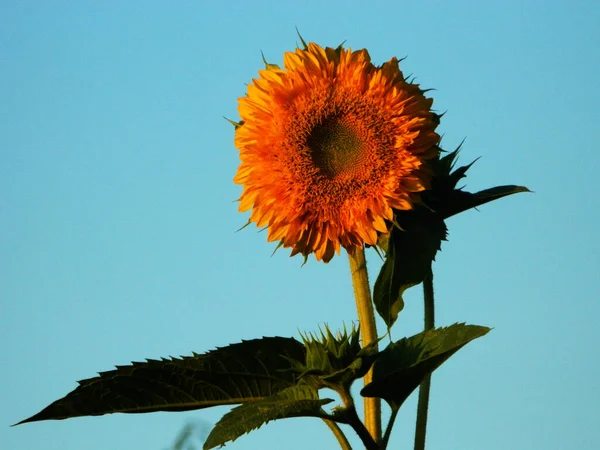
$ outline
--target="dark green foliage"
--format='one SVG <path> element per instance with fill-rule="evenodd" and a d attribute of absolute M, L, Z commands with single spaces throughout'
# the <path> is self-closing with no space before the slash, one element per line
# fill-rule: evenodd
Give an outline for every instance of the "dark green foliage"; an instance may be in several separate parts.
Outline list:
<path fill-rule="evenodd" d="M 394 225 L 390 232 L 380 237 L 378 245 L 386 253 L 384 263 L 374 285 L 373 301 L 379 314 L 390 329 L 404 305 L 402 296 L 405 290 L 422 282 L 429 273 L 436 254 L 447 235 L 447 228 L 444 220 L 456 214 L 512 194 L 522 192 L 530 192 L 527 188 L 520 186 L 498 186 L 472 194 L 456 187 L 473 163 L 453 170 L 459 149 L 429 163 L 434 173 L 431 188 L 421 193 L 422 203 L 407 211 L 394 211 Z"/>
<path fill-rule="evenodd" d="M 460 190 L 456 190 L 450 194 L 450 199 L 439 212 L 442 217 L 447 218 L 470 209 L 475 208 L 484 204 L 516 193 L 527 192 L 532 192 L 527 188 L 522 186 L 510 185 L 499 186 L 483 190 L 476 193 L 471 193 Z"/>
<path fill-rule="evenodd" d="M 291 370 L 290 360 L 305 360 L 305 347 L 293 338 L 272 337 L 247 341 L 189 357 L 135 362 L 128 366 L 119 366 L 116 370 L 100 373 L 98 377 L 81 381 L 76 389 L 61 399 L 53 403 L 37 414 L 19 423 L 114 413 L 142 413 L 158 411 L 183 411 L 260 400 L 296 384 L 298 375 Z"/>
<path fill-rule="evenodd" d="M 480 326 L 460 324 L 456 324 L 449 327 L 425 331 L 411 337 L 402 339 L 389 345 L 381 354 L 373 366 L 373 381 L 362 389 L 361 394 L 365 397 L 381 397 L 394 407 L 399 407 L 418 386 L 426 376 L 430 374 L 462 347 L 472 340 L 482 336 L 489 332 L 489 328 Z"/>
<path fill-rule="evenodd" d="M 304 361 L 290 361 L 298 374 L 300 379 L 317 389 L 325 387 L 336 389 L 348 389 L 353 381 L 364 376 L 368 371 L 376 358 L 376 352 L 373 345 L 361 349 L 359 338 L 360 334 L 359 329 L 352 328 L 349 334 L 346 329 L 333 335 L 326 325 L 325 332 L 321 331 L 320 337 L 311 334 L 303 336 L 303 340 L 306 350 L 306 357 Z"/>
<path fill-rule="evenodd" d="M 291 338 L 274 337 L 246 341 L 189 357 L 155 360 L 118 367 L 95 378 L 81 381 L 75 390 L 22 423 L 44 420 L 116 413 L 141 413 L 157 411 L 179 411 L 199 409 L 221 405 L 242 404 L 229 412 L 215 425 L 204 445 L 204 450 L 220 446 L 273 420 L 295 417 L 314 417 L 351 425 L 359 434 L 364 431 L 350 398 L 350 385 L 373 367 L 373 381 L 361 390 L 362 396 L 383 398 L 397 409 L 423 379 L 469 341 L 487 333 L 489 328 L 458 324 L 450 327 L 424 332 L 389 345 L 383 352 L 377 352 L 373 346 L 360 348 L 358 328 L 333 334 L 327 327 L 317 335 L 303 335 L 303 343 Z M 345 403 L 328 413 L 321 408 L 334 400 L 319 398 L 318 390 L 326 387 L 337 391 Z M 176 441 L 176 446 L 183 447 L 189 439 L 189 429 Z"/>
<path fill-rule="evenodd" d="M 434 173 L 431 189 L 422 193 L 422 200 L 426 208 L 430 209 L 441 221 L 462 212 L 515 193 L 530 192 L 527 187 L 513 185 L 499 186 L 474 193 L 467 192 L 457 186 L 458 182 L 465 177 L 468 170 L 476 161 L 453 170 L 460 150 L 460 146 L 456 150 L 437 160 L 432 161 L 431 165 Z"/>
<path fill-rule="evenodd" d="M 443 221 L 438 219 L 435 214 L 421 206 L 417 206 L 413 211 L 397 211 L 395 217 L 397 225 L 393 227 L 387 238 L 386 257 L 382 268 L 375 282 L 373 300 L 378 313 L 384 320 L 389 329 L 392 326 L 404 305 L 402 294 L 407 289 L 422 282 L 431 270 L 431 264 L 437 252 L 441 247 L 441 241 L 446 238 L 447 229 Z"/>
<path fill-rule="evenodd" d="M 207 450 L 234 440 L 243 435 L 273 420 L 295 417 L 324 417 L 325 413 L 321 410 L 322 406 L 333 401 L 332 399 L 319 399 L 317 390 L 307 385 L 299 385 L 281 391 L 273 396 L 254 402 L 244 404 L 235 408 L 225 415 L 214 427 L 206 441 L 203 448 Z"/>

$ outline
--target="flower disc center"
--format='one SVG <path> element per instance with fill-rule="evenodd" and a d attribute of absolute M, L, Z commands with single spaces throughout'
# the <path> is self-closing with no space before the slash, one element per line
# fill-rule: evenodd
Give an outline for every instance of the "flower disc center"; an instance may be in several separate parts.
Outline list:
<path fill-rule="evenodd" d="M 363 161 L 368 145 L 361 137 L 354 126 L 339 120 L 331 120 L 314 128 L 310 134 L 307 143 L 310 150 L 313 162 L 322 174 L 332 179 L 341 175 L 356 175 L 363 167 Z"/>

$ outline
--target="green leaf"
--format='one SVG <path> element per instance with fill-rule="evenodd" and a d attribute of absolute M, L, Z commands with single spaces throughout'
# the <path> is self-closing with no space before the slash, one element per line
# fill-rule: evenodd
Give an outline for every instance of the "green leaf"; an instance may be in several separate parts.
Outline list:
<path fill-rule="evenodd" d="M 459 213 L 497 199 L 520 192 L 531 192 L 527 187 L 513 185 L 499 186 L 484 190 L 473 194 L 457 187 L 458 182 L 467 176 L 467 172 L 476 161 L 458 168 L 454 169 L 462 144 L 455 150 L 447 154 L 443 157 L 429 162 L 433 175 L 431 188 L 421 193 L 421 198 L 424 204 L 442 220 Z"/>
<path fill-rule="evenodd" d="M 386 253 L 385 260 L 374 286 L 373 300 L 379 314 L 390 329 L 404 305 L 402 296 L 405 290 L 422 282 L 429 273 L 437 251 L 440 250 L 442 240 L 446 240 L 447 230 L 444 220 L 456 214 L 512 194 L 523 192 L 530 192 L 526 187 L 513 185 L 499 186 L 474 193 L 470 193 L 456 187 L 458 183 L 465 175 L 474 162 L 455 169 L 456 160 L 460 149 L 460 145 L 456 150 L 429 162 L 433 175 L 430 188 L 421 193 L 422 204 L 417 205 L 410 211 L 394 211 L 394 226 L 390 232 L 381 235 L 376 245 Z"/>
<path fill-rule="evenodd" d="M 292 371 L 290 360 L 305 361 L 305 347 L 294 338 L 271 337 L 247 341 L 188 357 L 135 362 L 127 366 L 118 366 L 116 370 L 100 373 L 98 377 L 80 381 L 78 387 L 66 396 L 50 405 L 37 414 L 18 423 L 117 413 L 144 413 L 158 411 L 183 411 L 260 400 L 296 384 L 298 375 Z"/>
<path fill-rule="evenodd" d="M 495 200 L 517 193 L 526 192 L 532 192 L 524 186 L 510 185 L 498 186 L 480 191 L 476 193 L 471 193 L 460 190 L 455 190 L 449 195 L 449 200 L 437 209 L 437 213 L 444 219 L 465 211 Z"/>
<path fill-rule="evenodd" d="M 430 272 L 432 263 L 437 252 L 441 247 L 441 241 L 445 239 L 447 231 L 445 224 L 435 214 L 424 207 L 418 206 L 412 211 L 397 211 L 395 217 L 397 224 L 392 229 L 386 243 L 387 247 L 386 258 L 374 286 L 373 300 L 377 311 L 389 328 L 393 325 L 404 306 L 404 302 L 402 296 L 405 290 L 422 282 Z"/>
<path fill-rule="evenodd" d="M 373 365 L 373 381 L 362 389 L 361 395 L 365 397 L 377 397 L 382 398 L 395 407 L 399 407 L 418 386 L 426 376 L 430 374 L 462 347 L 471 341 L 488 333 L 490 328 L 480 326 L 460 324 L 455 324 L 449 327 L 426 331 L 411 337 L 402 339 L 389 345 L 380 355 Z"/>
<path fill-rule="evenodd" d="M 234 440 L 243 435 L 273 420 L 295 417 L 324 417 L 322 406 L 333 401 L 332 399 L 319 399 L 317 390 L 307 385 L 298 385 L 281 391 L 272 396 L 256 402 L 244 404 L 233 409 L 220 420 L 214 427 L 203 446 L 204 450 L 208 450 Z"/>

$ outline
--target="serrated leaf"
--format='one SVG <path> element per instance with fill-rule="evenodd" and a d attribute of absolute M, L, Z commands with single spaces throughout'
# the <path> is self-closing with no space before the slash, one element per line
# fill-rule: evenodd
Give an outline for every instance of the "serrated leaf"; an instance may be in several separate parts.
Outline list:
<path fill-rule="evenodd" d="M 373 365 L 373 381 L 362 389 L 361 395 L 365 397 L 377 397 L 382 398 L 392 405 L 399 407 L 420 384 L 426 376 L 430 374 L 461 348 L 471 341 L 488 333 L 490 328 L 480 326 L 460 324 L 456 324 L 449 327 L 425 331 L 411 337 L 402 339 L 389 345 L 380 355 Z"/>
<path fill-rule="evenodd" d="M 203 447 L 204 450 L 208 450 L 234 440 L 247 433 L 273 420 L 296 417 L 323 417 L 322 406 L 333 401 L 332 399 L 319 399 L 317 390 L 307 385 L 300 385 L 285 389 L 272 396 L 256 402 L 244 404 L 233 409 L 220 420 L 215 426 L 208 437 Z"/>
<path fill-rule="evenodd" d="M 66 396 L 50 405 L 37 414 L 18 423 L 117 413 L 144 413 L 158 411 L 180 411 L 201 409 L 214 406 L 261 400 L 296 384 L 297 376 L 291 369 L 290 360 L 305 361 L 305 347 L 293 338 L 272 337 L 247 341 L 188 357 L 135 362 L 127 366 L 118 366 L 116 370 L 100 373 L 98 377 L 80 381 L 78 387 Z"/>
<path fill-rule="evenodd" d="M 398 226 L 394 226 L 390 233 L 387 243 L 386 258 L 374 286 L 373 300 L 377 311 L 389 328 L 393 325 L 404 305 L 402 296 L 405 290 L 422 282 L 430 272 L 432 262 L 441 246 L 441 241 L 445 239 L 447 230 L 445 224 L 435 214 L 420 206 L 410 211 L 397 211 L 395 218 Z"/>

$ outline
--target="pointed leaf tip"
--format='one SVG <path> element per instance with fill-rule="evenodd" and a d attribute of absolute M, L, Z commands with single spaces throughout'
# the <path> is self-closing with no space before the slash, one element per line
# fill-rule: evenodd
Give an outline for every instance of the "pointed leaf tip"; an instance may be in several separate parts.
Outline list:
<path fill-rule="evenodd" d="M 303 47 L 303 50 L 307 50 L 308 49 L 308 45 L 307 44 L 300 33 L 297 27 L 296 26 L 296 31 L 299 38 Z"/>
<path fill-rule="evenodd" d="M 94 416 L 112 413 L 143 413 L 159 411 L 181 411 L 201 409 L 219 405 L 228 405 L 257 400 L 272 395 L 297 383 L 297 374 L 293 372 L 290 360 L 305 361 L 305 347 L 293 338 L 274 337 L 250 340 L 216 349 L 202 355 L 134 363 L 129 366 L 121 366 L 115 370 L 101 373 L 97 377 L 81 381 L 78 387 L 61 399 L 56 401 L 33 416 L 17 424 L 45 420 L 57 420 L 83 416 Z"/>
<path fill-rule="evenodd" d="M 389 345 L 380 355 L 373 365 L 373 381 L 362 389 L 361 395 L 365 397 L 377 397 L 382 398 L 392 405 L 400 406 L 425 378 L 440 366 L 467 343 L 488 333 L 491 328 L 460 323 L 448 327 L 425 331 L 411 337 L 402 339 Z"/>
<path fill-rule="evenodd" d="M 263 52 L 261 50 L 261 54 L 263 62 L 265 65 L 265 69 L 268 70 L 280 70 L 280 68 L 278 65 L 274 64 L 268 63 L 265 57 Z"/>
<path fill-rule="evenodd" d="M 437 211 L 445 219 L 460 213 L 513 194 L 525 192 L 533 192 L 526 187 L 515 185 L 505 185 L 503 186 L 498 186 L 480 191 L 475 193 L 471 193 L 460 190 L 455 190 L 452 194 L 451 201 L 447 201 L 446 208 Z"/>
<path fill-rule="evenodd" d="M 242 126 L 244 122 L 243 121 L 237 122 L 234 121 L 226 117 L 223 117 L 226 121 L 233 125 L 236 130 Z"/>

